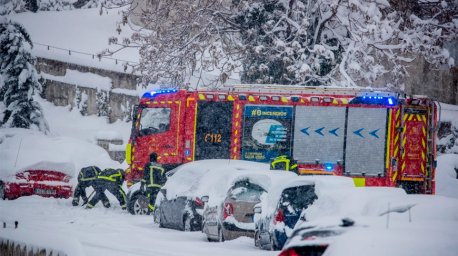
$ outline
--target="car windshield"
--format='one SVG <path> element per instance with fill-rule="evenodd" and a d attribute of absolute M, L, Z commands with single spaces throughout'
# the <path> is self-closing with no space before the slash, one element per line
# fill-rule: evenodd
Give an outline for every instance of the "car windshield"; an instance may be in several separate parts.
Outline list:
<path fill-rule="evenodd" d="M 286 210 L 291 213 L 298 214 L 303 210 L 301 209 L 306 209 L 317 197 L 315 193 L 314 185 L 305 185 L 303 186 L 294 187 L 285 189 L 282 194 L 280 200 L 280 207 Z"/>
<path fill-rule="evenodd" d="M 164 132 L 168 130 L 170 125 L 170 118 L 171 108 L 144 108 L 141 113 L 139 132 L 139 135 L 142 136 L 154 134 Z"/>
<path fill-rule="evenodd" d="M 234 184 L 233 187 L 229 190 L 229 194 L 231 198 L 237 200 L 235 201 L 240 201 L 253 202 L 260 201 L 260 197 L 263 192 L 265 192 L 265 190 L 261 187 L 246 180 L 245 181 L 241 181 Z"/>

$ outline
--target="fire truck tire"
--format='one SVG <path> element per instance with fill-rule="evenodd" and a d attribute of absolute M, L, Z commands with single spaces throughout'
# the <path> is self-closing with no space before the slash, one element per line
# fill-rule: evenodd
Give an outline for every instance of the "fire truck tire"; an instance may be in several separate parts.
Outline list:
<path fill-rule="evenodd" d="M 128 201 L 127 208 L 129 212 L 133 215 L 148 215 L 152 212 L 148 209 L 149 200 L 145 194 L 141 191 L 135 191 L 129 199 Z"/>

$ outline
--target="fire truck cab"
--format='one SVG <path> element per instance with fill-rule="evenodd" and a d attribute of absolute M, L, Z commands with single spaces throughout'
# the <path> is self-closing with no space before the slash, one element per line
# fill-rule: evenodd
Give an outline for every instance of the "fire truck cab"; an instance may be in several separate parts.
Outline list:
<path fill-rule="evenodd" d="M 353 178 L 357 186 L 401 186 L 411 193 L 434 194 L 435 148 L 435 135 L 438 119 L 438 104 L 424 96 L 413 96 L 407 97 L 395 92 L 364 88 L 358 88 L 246 85 L 225 87 L 217 90 L 203 90 L 165 89 L 145 93 L 137 106 L 133 107 L 131 136 L 126 150 L 126 159 L 130 166 L 126 176 L 130 185 L 142 178 L 144 166 L 152 152 L 158 153 L 158 161 L 168 170 L 187 162 L 204 159 L 240 159 L 267 163 L 277 156 L 285 155 L 297 161 L 300 174 L 346 175 Z"/>

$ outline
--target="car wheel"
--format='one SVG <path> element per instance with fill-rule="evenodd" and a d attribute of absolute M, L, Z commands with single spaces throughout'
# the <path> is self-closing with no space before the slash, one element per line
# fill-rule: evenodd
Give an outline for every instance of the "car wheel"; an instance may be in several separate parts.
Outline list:
<path fill-rule="evenodd" d="M 1 180 L 0 183 L 0 199 L 5 199 L 4 184 Z"/>
<path fill-rule="evenodd" d="M 187 215 L 185 215 L 183 219 L 183 228 L 184 226 L 183 230 L 186 232 L 190 232 L 191 230 L 191 218 Z"/>
<path fill-rule="evenodd" d="M 133 193 L 133 194 L 129 199 L 127 207 L 129 212 L 134 215 L 148 215 L 151 213 L 148 207 L 149 201 L 148 197 L 145 195 L 140 191 L 137 191 Z"/>
<path fill-rule="evenodd" d="M 159 224 L 160 224 L 160 212 L 159 207 L 155 207 L 153 214 L 153 219 L 154 223 Z"/>
<path fill-rule="evenodd" d="M 272 234 L 270 237 L 270 241 L 269 246 L 271 248 L 268 248 L 272 251 L 274 251 L 278 250 L 278 246 L 276 246 L 276 243 L 274 238 Z"/>
<path fill-rule="evenodd" d="M 225 241 L 222 228 L 220 227 L 218 230 L 218 242 L 223 242 Z"/>
<path fill-rule="evenodd" d="M 261 247 L 260 234 L 259 236 L 260 232 L 259 231 L 255 231 L 254 241 L 255 247 L 261 248 L 259 247 Z"/>

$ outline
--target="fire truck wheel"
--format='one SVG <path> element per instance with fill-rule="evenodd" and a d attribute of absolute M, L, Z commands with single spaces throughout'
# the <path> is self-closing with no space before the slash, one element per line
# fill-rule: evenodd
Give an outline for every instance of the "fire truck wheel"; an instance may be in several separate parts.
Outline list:
<path fill-rule="evenodd" d="M 146 195 L 144 195 L 142 191 L 135 191 L 129 199 L 127 207 L 129 212 L 134 215 L 149 215 L 150 211 L 148 207 L 149 201 L 149 200 Z"/>

